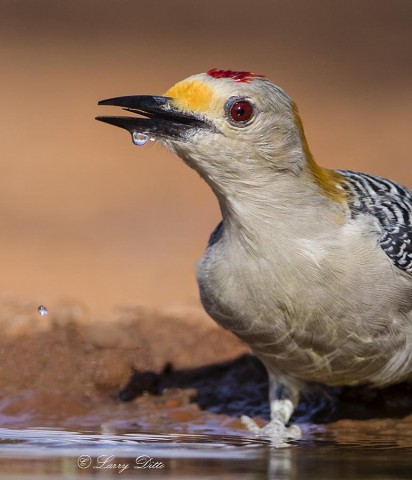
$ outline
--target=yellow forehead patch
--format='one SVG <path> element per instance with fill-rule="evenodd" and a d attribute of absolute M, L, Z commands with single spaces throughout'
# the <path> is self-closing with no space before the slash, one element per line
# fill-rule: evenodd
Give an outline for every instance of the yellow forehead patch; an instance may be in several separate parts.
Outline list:
<path fill-rule="evenodd" d="M 201 112 L 211 112 L 214 108 L 216 104 L 216 97 L 211 87 L 205 83 L 198 80 L 185 80 L 176 84 L 167 91 L 164 95 L 173 98 L 173 103 L 182 110 Z"/>

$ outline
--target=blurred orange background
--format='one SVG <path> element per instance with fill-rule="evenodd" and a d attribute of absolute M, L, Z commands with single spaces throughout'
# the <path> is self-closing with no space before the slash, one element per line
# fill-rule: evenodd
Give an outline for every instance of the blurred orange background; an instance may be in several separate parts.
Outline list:
<path fill-rule="evenodd" d="M 393 178 L 411 188 L 410 147 L 412 99 L 411 83 L 412 7 L 410 0 L 289 1 L 259 0 L 237 0 L 198 2 L 191 0 L 148 2 L 136 0 L 90 0 L 63 2 L 52 0 L 0 1 L 1 110 L 0 121 L 0 295 L 27 297 L 50 307 L 64 298 L 74 298 L 102 311 L 120 304 L 139 304 L 157 307 L 198 306 L 199 302 L 193 267 L 220 215 L 214 196 L 196 174 L 159 146 L 135 147 L 125 131 L 96 122 L 94 116 L 114 112 L 96 105 L 100 99 L 133 94 L 161 94 L 181 78 L 216 67 L 263 73 L 286 90 L 298 103 L 312 151 L 320 164 L 332 168 L 350 168 Z"/>

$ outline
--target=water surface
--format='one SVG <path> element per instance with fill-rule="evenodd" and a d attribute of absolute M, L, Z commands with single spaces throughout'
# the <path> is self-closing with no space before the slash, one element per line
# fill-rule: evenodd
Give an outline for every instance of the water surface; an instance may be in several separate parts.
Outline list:
<path fill-rule="evenodd" d="M 156 434 L 127 432 L 76 432 L 58 429 L 22 429 L 0 428 L 0 478 L 63 478 L 68 479 L 136 477 L 145 478 L 157 477 L 203 479 L 264 479 L 268 478 L 285 479 L 396 479 L 411 478 L 411 449 L 386 441 L 379 443 L 373 438 L 357 443 L 341 445 L 333 441 L 333 436 L 308 427 L 305 432 L 308 439 L 297 443 L 289 448 L 276 449 L 264 440 L 247 436 L 233 435 Z"/>

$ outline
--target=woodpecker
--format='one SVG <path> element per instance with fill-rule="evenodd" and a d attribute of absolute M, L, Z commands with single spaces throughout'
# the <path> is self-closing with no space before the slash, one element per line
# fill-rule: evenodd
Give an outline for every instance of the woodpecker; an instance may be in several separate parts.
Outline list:
<path fill-rule="evenodd" d="M 287 426 L 307 381 L 336 386 L 366 384 L 377 388 L 412 379 L 412 191 L 390 180 L 352 171 L 324 169 L 316 163 L 309 149 L 296 104 L 283 90 L 261 75 L 245 72 L 213 69 L 190 77 L 176 84 L 162 96 L 126 96 L 100 101 L 100 105 L 118 106 L 140 116 L 116 117 L 96 117 L 101 121 L 150 137 L 179 156 L 205 180 L 216 195 L 223 219 L 211 235 L 205 254 L 198 262 L 196 270 L 202 304 L 207 312 L 217 323 L 243 340 L 263 363 L 268 371 L 271 421 L 261 429 L 248 416 L 241 419 L 255 433 L 270 437 L 278 445 L 301 436 L 298 425 Z"/>

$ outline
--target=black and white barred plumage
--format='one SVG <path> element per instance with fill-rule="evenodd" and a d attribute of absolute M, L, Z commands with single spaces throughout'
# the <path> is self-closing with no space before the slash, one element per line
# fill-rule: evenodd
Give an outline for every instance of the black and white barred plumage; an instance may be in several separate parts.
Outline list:
<path fill-rule="evenodd" d="M 382 248 L 396 266 L 412 275 L 412 191 L 390 180 L 358 172 L 337 170 L 346 180 L 344 186 L 351 194 L 349 204 L 353 215 L 366 214 L 372 215 L 378 220 L 381 227 L 381 233 L 379 241 Z"/>

